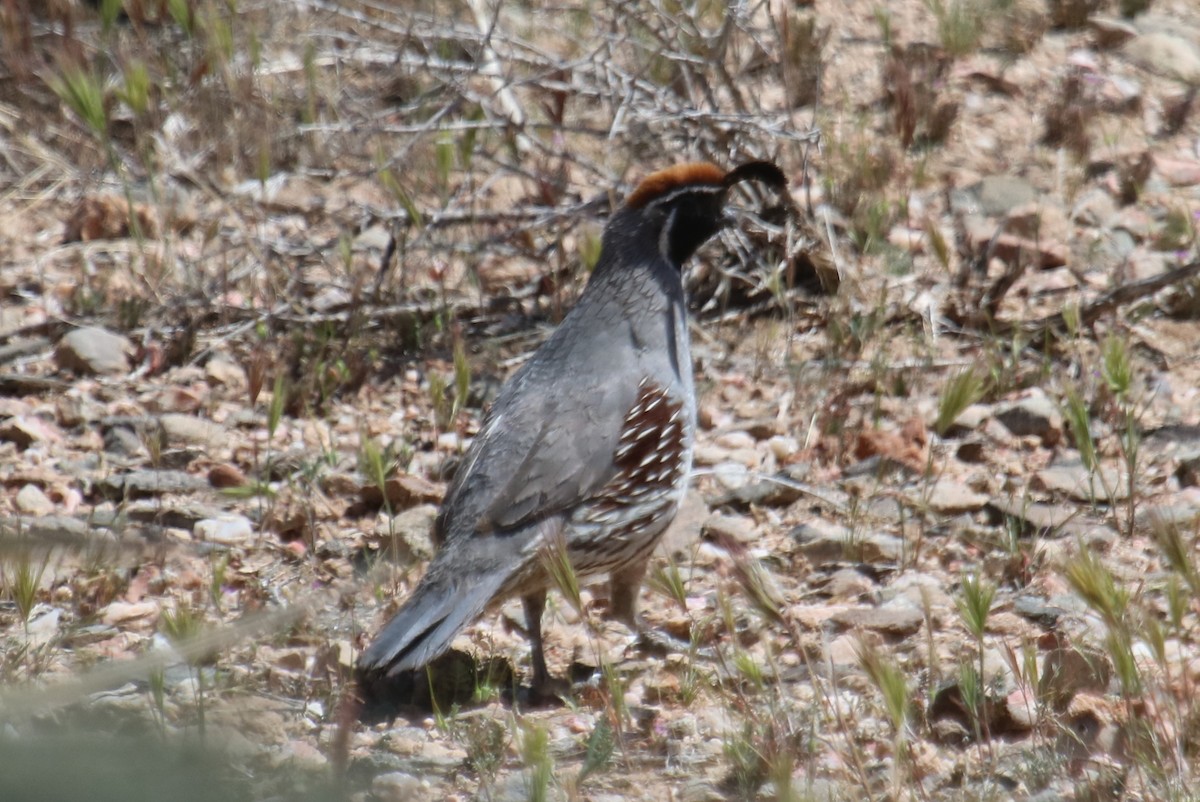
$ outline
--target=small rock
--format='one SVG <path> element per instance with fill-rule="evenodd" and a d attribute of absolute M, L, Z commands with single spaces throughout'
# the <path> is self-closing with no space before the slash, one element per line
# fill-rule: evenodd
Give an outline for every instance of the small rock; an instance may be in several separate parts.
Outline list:
<path fill-rule="evenodd" d="M 976 511 L 981 509 L 991 500 L 989 496 L 974 491 L 965 485 L 951 479 L 943 477 L 937 480 L 928 495 L 927 502 L 930 508 L 939 513 L 948 514 L 957 514 Z"/>
<path fill-rule="evenodd" d="M 841 611 L 832 616 L 831 620 L 842 626 L 867 629 L 893 636 L 909 636 L 919 632 L 926 618 L 921 610 L 906 604 L 897 604 L 875 608 L 857 608 Z"/>
<path fill-rule="evenodd" d="M 1078 224 L 1093 227 L 1098 227 L 1104 224 L 1116 214 L 1117 210 L 1116 203 L 1110 193 L 1098 188 L 1092 188 L 1083 193 L 1076 202 L 1071 212 L 1071 219 Z"/>
<path fill-rule="evenodd" d="M 727 460 L 728 453 L 725 449 L 705 443 L 697 445 L 694 451 L 693 460 L 695 466 L 700 467 L 706 467 L 716 465 Z"/>
<path fill-rule="evenodd" d="M 713 466 L 712 473 L 715 479 L 724 487 L 729 490 L 736 490 L 746 485 L 750 480 L 750 471 L 744 464 L 728 461 Z"/>
<path fill-rule="evenodd" d="M 1065 212 L 1056 204 L 1045 202 L 1036 202 L 1012 208 L 1009 213 L 1007 230 L 1018 235 L 1038 241 L 1046 241 L 1065 242 L 1071 236 L 1071 228 Z"/>
<path fill-rule="evenodd" d="M 1037 707 L 1037 694 L 1032 688 L 1021 686 L 1009 693 L 1005 698 L 1004 702 L 1008 718 L 1009 730 L 1017 732 L 1026 732 L 1033 729 L 1038 720 Z"/>
<path fill-rule="evenodd" d="M 373 798 L 383 801 L 405 802 L 418 798 L 425 798 L 429 787 L 427 782 L 407 773 L 398 771 L 378 775 L 372 780 L 371 791 Z"/>
<path fill-rule="evenodd" d="M 898 562 L 903 552 L 903 542 L 900 538 L 882 533 L 863 534 L 854 533 L 842 526 L 817 519 L 792 529 L 791 536 L 808 559 L 817 564 L 840 561 L 844 559 L 857 560 L 868 563 Z"/>
<path fill-rule="evenodd" d="M 1191 527 L 1200 521 L 1200 488 L 1189 487 L 1179 492 L 1156 500 L 1155 505 L 1142 505 L 1135 515 L 1137 526 L 1152 527 L 1170 524 L 1185 528 Z"/>
<path fill-rule="evenodd" d="M 105 430 L 103 437 L 103 447 L 105 452 L 125 457 L 140 456 L 145 453 L 145 444 L 141 436 L 133 430 L 124 426 L 112 426 Z"/>
<path fill-rule="evenodd" d="M 1078 516 L 1079 511 L 1076 507 L 1068 505 L 1055 505 L 1012 499 L 991 499 L 988 507 L 1000 517 L 1009 517 L 1024 521 L 1040 538 L 1056 533 L 1058 529 Z"/>
<path fill-rule="evenodd" d="M 403 511 L 395 516 L 389 521 L 384 521 L 376 526 L 376 536 L 388 539 L 388 546 L 393 542 L 402 548 L 397 558 L 402 561 L 430 560 L 436 551 L 432 536 L 434 524 L 438 511 L 436 505 L 424 504 Z M 389 540 L 394 536 L 395 541 Z"/>
<path fill-rule="evenodd" d="M 986 451 L 986 443 L 982 438 L 975 437 L 961 441 L 955 452 L 956 458 L 962 462 L 970 464 L 978 464 L 984 462 Z"/>
<path fill-rule="evenodd" d="M 1102 466 L 1092 475 L 1079 460 L 1057 464 L 1036 472 L 1030 485 L 1037 489 L 1066 496 L 1075 500 L 1089 502 L 1096 500 L 1120 501 L 1128 498 L 1129 492 L 1128 482 L 1122 472 L 1115 468 Z"/>
<path fill-rule="evenodd" d="M 1200 486 L 1200 449 L 1179 454 L 1178 459 L 1178 466 L 1174 475 L 1179 479 L 1180 485 L 1184 487 L 1191 487 Z"/>
<path fill-rule="evenodd" d="M 1068 800 L 1077 798 L 1072 792 L 1068 797 L 1067 792 L 1054 788 L 1046 788 L 1026 798 L 1026 802 L 1068 802 Z"/>
<path fill-rule="evenodd" d="M 207 488 L 208 484 L 205 480 L 182 471 L 172 470 L 141 470 L 125 474 L 105 476 L 95 486 L 106 497 L 114 499 L 135 499 L 174 494 L 184 494 L 196 492 Z"/>
<path fill-rule="evenodd" d="M 702 537 L 718 543 L 728 540 L 738 543 L 746 544 L 754 542 L 758 537 L 754 522 L 745 516 L 739 516 L 716 514 L 709 517 L 702 526 Z"/>
<path fill-rule="evenodd" d="M 870 578 L 854 568 L 842 568 L 832 574 L 822 589 L 834 600 L 852 600 L 861 598 L 874 590 L 874 584 Z"/>
<path fill-rule="evenodd" d="M 15 499 L 15 504 L 18 511 L 27 515 L 42 516 L 51 514 L 54 510 L 54 504 L 39 487 L 33 484 L 26 484 L 18 492 Z"/>
<path fill-rule="evenodd" d="M 168 443 L 174 445 L 178 444 L 213 447 L 229 444 L 231 438 L 223 426 L 203 418 L 191 415 L 176 413 L 168 413 L 160 416 L 159 421 Z"/>
<path fill-rule="evenodd" d="M 354 476 L 347 472 L 334 471 L 321 476 L 319 480 L 320 489 L 325 493 L 333 497 L 347 497 L 356 496 L 360 489 L 360 483 Z"/>
<path fill-rule="evenodd" d="M 993 413 L 992 405 L 979 403 L 974 403 L 965 408 L 955 419 L 952 427 L 974 430 L 980 427 Z"/>
<path fill-rule="evenodd" d="M 54 443 L 62 441 L 62 435 L 52 425 L 32 416 L 22 416 L 11 418 L 0 425 L 0 441 L 14 443 L 19 450 L 24 450 L 38 443 Z"/>
<path fill-rule="evenodd" d="M 1171 159 L 1166 157 L 1158 156 L 1154 159 L 1157 171 L 1170 186 L 1177 187 L 1189 187 L 1200 184 L 1200 162 L 1192 160 Z"/>
<path fill-rule="evenodd" d="M 1067 613 L 1065 609 L 1048 603 L 1044 600 L 1038 597 L 1030 595 L 1022 595 L 1013 600 L 1013 609 L 1016 613 L 1041 626 L 1048 628 L 1053 628 L 1061 617 Z"/>
<path fill-rule="evenodd" d="M 1053 402 L 1041 392 L 1028 397 L 997 407 L 994 415 L 1014 436 L 1037 436 L 1047 445 L 1053 445 L 1060 441 L 1062 434 L 1063 420 L 1060 412 Z"/>
<path fill-rule="evenodd" d="M 1099 49 L 1110 49 L 1119 47 L 1137 36 L 1137 30 L 1133 26 L 1122 20 L 1098 16 L 1093 16 L 1088 19 L 1088 26 Z"/>
<path fill-rule="evenodd" d="M 321 312 L 327 312 L 344 308 L 352 302 L 352 296 L 345 290 L 335 285 L 326 285 L 313 296 L 309 302 L 314 310 Z"/>
<path fill-rule="evenodd" d="M 1186 38 L 1165 32 L 1148 32 L 1133 39 L 1124 46 L 1123 51 L 1127 57 L 1154 73 L 1193 85 L 1200 84 L 1200 48 Z"/>
<path fill-rule="evenodd" d="M 783 461 L 789 459 L 800 451 L 800 443 L 796 438 L 784 435 L 776 435 L 771 437 L 767 441 L 767 445 L 770 450 L 777 460 Z"/>
<path fill-rule="evenodd" d="M 391 230 L 383 225 L 373 225 L 365 229 L 354 238 L 353 245 L 355 251 L 372 250 L 381 252 L 387 248 L 392 238 Z"/>
<path fill-rule="evenodd" d="M 210 384 L 223 386 L 232 389 L 240 389 L 247 385 L 247 378 L 246 373 L 242 366 L 232 360 L 222 356 L 214 356 L 205 364 L 205 376 Z"/>
<path fill-rule="evenodd" d="M 923 254 L 926 250 L 926 235 L 923 231 L 902 226 L 895 226 L 888 232 L 887 239 L 890 245 L 913 254 Z"/>
<path fill-rule="evenodd" d="M 738 487 L 714 499 L 712 503 L 714 507 L 730 506 L 743 511 L 751 507 L 785 507 L 796 501 L 804 495 L 802 486 L 794 479 L 790 471 L 771 477 L 765 477 Z"/>
<path fill-rule="evenodd" d="M 55 359 L 59 367 L 82 375 L 105 374 L 123 374 L 129 370 L 129 358 L 134 352 L 133 346 L 127 338 L 98 327 L 86 327 L 73 330 L 63 337 L 56 348 Z"/>
<path fill-rule="evenodd" d="M 754 448 L 756 441 L 749 433 L 742 431 L 732 431 L 717 436 L 713 441 L 720 447 L 730 450 L 746 448 Z"/>
<path fill-rule="evenodd" d="M 456 432 L 444 432 L 438 435 L 436 442 L 437 449 L 444 451 L 457 452 L 464 447 L 463 438 Z"/>
<path fill-rule="evenodd" d="M 1057 707 L 1066 705 L 1074 696 L 1082 691 L 1105 692 L 1112 675 L 1112 667 L 1107 655 L 1094 648 L 1075 645 L 1059 645 L 1049 650 L 1043 659 L 1038 691 L 1039 695 Z"/>
<path fill-rule="evenodd" d="M 56 514 L 49 514 L 23 522 L 24 532 L 33 539 L 41 538 L 50 539 L 65 537 L 82 540 L 86 538 L 95 538 L 97 533 L 89 526 L 88 522 L 68 515 Z"/>
<path fill-rule="evenodd" d="M 855 666 L 859 664 L 859 657 L 863 639 L 858 634 L 850 633 L 844 633 L 830 641 L 826 647 L 822 662 L 827 665 L 840 666 Z"/>
<path fill-rule="evenodd" d="M 219 464 L 213 466 L 208 473 L 208 481 L 211 486 L 218 489 L 237 488 L 246 486 L 248 482 L 247 476 L 235 466 L 227 464 Z"/>
<path fill-rule="evenodd" d="M 1135 206 L 1128 206 L 1115 213 L 1107 222 L 1108 227 L 1116 231 L 1122 231 L 1128 233 L 1134 243 L 1143 242 L 1151 236 L 1155 225 L 1153 218 L 1142 208 Z M 1133 248 L 1129 248 L 1130 253 Z"/>
<path fill-rule="evenodd" d="M 1066 244 L 1058 241 L 1036 239 L 999 231 L 999 225 L 986 218 L 965 218 L 965 226 L 970 248 L 977 253 L 987 249 L 993 257 L 1011 265 L 1019 261 L 1036 266 L 1040 271 L 1065 266 L 1070 259 L 1070 250 Z"/>
<path fill-rule="evenodd" d="M 114 601 L 102 610 L 100 614 L 100 619 L 104 624 L 113 625 L 158 615 L 159 607 L 157 601 L 145 601 L 133 603 L 120 601 Z"/>
<path fill-rule="evenodd" d="M 692 777 L 684 782 L 678 792 L 677 798 L 682 802 L 723 802 L 728 799 L 728 794 L 711 781 L 702 778 Z M 529 798 L 526 794 L 522 799 Z"/>
<path fill-rule="evenodd" d="M 312 744 L 306 741 L 298 739 L 291 739 L 284 746 L 285 756 L 295 765 L 306 771 L 313 771 L 325 768 L 328 764 L 328 758 Z"/>
<path fill-rule="evenodd" d="M 1008 175 L 994 175 L 983 178 L 973 188 L 981 213 L 990 216 L 1005 216 L 1014 208 L 1033 202 L 1037 199 L 1037 191 L 1029 182 L 1020 177 Z"/>
<path fill-rule="evenodd" d="M 247 544 L 254 539 L 255 533 L 253 522 L 243 516 L 237 515 L 226 515 L 218 518 L 206 519 L 196 522 L 193 528 L 193 535 L 200 540 L 230 546 L 238 546 Z"/>
<path fill-rule="evenodd" d="M 441 487 L 413 474 L 401 474 L 386 479 L 384 490 L 388 501 L 393 510 L 404 510 L 419 504 L 440 504 L 445 490 Z M 360 496 L 364 504 L 373 507 L 381 507 L 385 496 L 375 484 L 366 484 L 361 487 Z"/>

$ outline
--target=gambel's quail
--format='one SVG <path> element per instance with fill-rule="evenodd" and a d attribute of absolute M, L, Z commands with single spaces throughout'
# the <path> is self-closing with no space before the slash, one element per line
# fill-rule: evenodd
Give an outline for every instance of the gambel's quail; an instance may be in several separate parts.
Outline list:
<path fill-rule="evenodd" d="M 517 594 L 523 599 L 532 651 L 533 689 L 544 693 L 550 684 L 543 651 L 541 620 L 547 589 L 555 584 L 547 562 L 564 553 L 578 578 L 607 574 L 611 581 L 611 615 L 636 628 L 636 600 L 653 548 L 676 513 L 691 471 L 696 408 L 682 267 L 692 254 L 726 224 L 725 201 L 730 187 L 747 179 L 762 182 L 781 192 L 787 187 L 783 172 L 768 162 L 747 162 L 728 173 L 708 163 L 683 164 L 651 174 L 637 186 L 605 226 L 599 261 L 578 301 L 555 332 L 504 385 L 456 473 L 434 526 L 439 549 L 413 594 L 362 655 L 358 667 L 365 677 L 395 675 L 425 666 L 448 648 L 455 636 L 494 603 Z"/>

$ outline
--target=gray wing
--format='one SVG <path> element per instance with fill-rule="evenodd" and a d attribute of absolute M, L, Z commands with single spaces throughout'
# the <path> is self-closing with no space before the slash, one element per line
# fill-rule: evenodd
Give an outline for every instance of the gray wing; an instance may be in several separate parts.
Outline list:
<path fill-rule="evenodd" d="M 504 388 L 464 459 L 445 500 L 438 523 L 441 538 L 512 530 L 566 512 L 601 489 L 616 473 L 614 457 L 625 415 L 636 399 L 638 379 L 622 381 L 577 375 L 567 382 L 562 375 L 547 375 L 537 357 Z M 592 373 L 584 366 L 580 374 Z"/>

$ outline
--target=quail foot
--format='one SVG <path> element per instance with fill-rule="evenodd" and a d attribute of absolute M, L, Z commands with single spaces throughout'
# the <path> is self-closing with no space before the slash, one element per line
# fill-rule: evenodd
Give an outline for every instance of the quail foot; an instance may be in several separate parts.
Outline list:
<path fill-rule="evenodd" d="M 637 629 L 637 599 L 653 549 L 675 515 L 689 479 L 695 433 L 696 402 L 689 345 L 687 307 L 681 271 L 694 252 L 726 224 L 725 201 L 732 186 L 750 179 L 785 193 L 785 175 L 772 163 L 751 161 L 728 172 L 708 163 L 681 164 L 649 175 L 626 199 L 604 228 L 600 258 L 578 302 L 554 333 L 502 387 L 455 475 L 434 525 L 439 549 L 412 595 L 383 627 L 358 661 L 360 674 L 366 680 L 420 669 L 446 650 L 456 635 L 494 604 L 516 595 L 522 598 L 531 648 L 532 686 L 536 695 L 552 688 L 544 655 L 541 620 L 548 589 L 556 585 L 548 564 L 565 556 L 576 578 L 609 577 L 611 615 Z"/>

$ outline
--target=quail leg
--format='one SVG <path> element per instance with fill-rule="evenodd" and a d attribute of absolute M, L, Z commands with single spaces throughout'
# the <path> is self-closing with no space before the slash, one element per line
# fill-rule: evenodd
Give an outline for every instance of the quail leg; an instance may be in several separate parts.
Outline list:
<path fill-rule="evenodd" d="M 532 688 L 535 696 L 549 696 L 553 691 L 545 660 L 542 630 L 542 619 L 546 598 L 546 590 L 541 590 L 522 597 L 526 621 L 526 625 L 531 648 L 531 658 L 533 671 Z"/>
<path fill-rule="evenodd" d="M 610 574 L 610 617 L 625 624 L 632 630 L 640 634 L 644 631 L 645 626 L 637 612 L 638 598 L 647 567 L 645 562 L 639 562 Z"/>
<path fill-rule="evenodd" d="M 646 562 L 640 562 L 610 574 L 610 617 L 628 626 L 637 636 L 637 646 L 647 653 L 663 654 L 687 652 L 690 644 L 649 628 L 637 611 L 638 598 L 647 568 Z"/>

